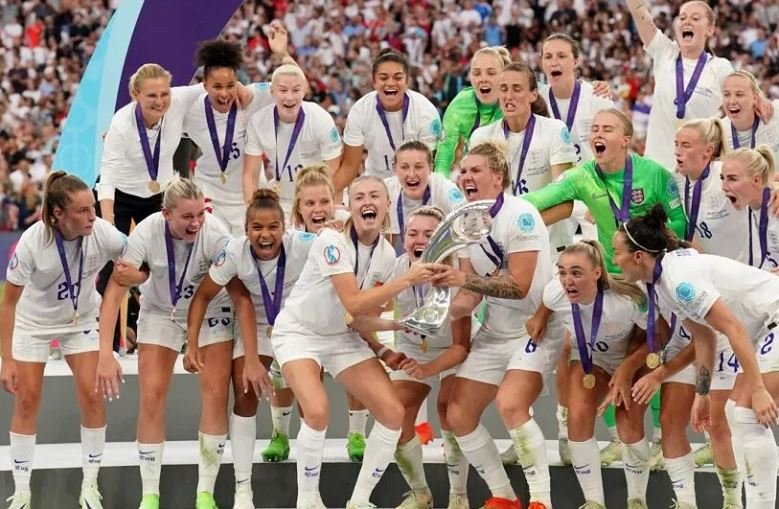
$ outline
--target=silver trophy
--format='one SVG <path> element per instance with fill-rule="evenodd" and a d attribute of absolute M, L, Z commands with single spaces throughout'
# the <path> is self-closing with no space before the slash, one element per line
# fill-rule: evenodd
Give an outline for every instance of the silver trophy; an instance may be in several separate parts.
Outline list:
<path fill-rule="evenodd" d="M 427 246 L 420 258 L 420 262 L 431 263 L 438 263 L 454 252 L 470 244 L 481 243 L 491 232 L 493 218 L 488 213 L 496 200 L 481 200 L 469 203 L 449 213 L 439 225 L 431 237 Z M 423 335 L 430 336 L 434 335 L 446 320 L 451 297 L 451 290 L 447 287 L 434 287 L 433 291 L 425 300 L 424 305 L 397 322 L 405 328 Z"/>

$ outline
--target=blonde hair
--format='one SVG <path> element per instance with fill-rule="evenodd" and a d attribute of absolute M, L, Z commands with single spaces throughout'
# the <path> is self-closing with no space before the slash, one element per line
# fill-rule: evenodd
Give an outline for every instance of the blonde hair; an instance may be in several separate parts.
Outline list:
<path fill-rule="evenodd" d="M 409 220 L 405 225 L 406 230 L 410 222 L 411 218 L 418 216 L 429 217 L 437 219 L 439 223 L 443 220 L 445 216 L 444 211 L 440 208 L 436 206 L 430 206 L 426 205 L 418 208 L 413 211 L 409 216 Z M 400 232 L 404 234 L 406 232 Z"/>
<path fill-rule="evenodd" d="M 172 79 L 172 74 L 160 65 L 155 63 L 147 63 L 138 68 L 134 74 L 129 78 L 129 93 L 132 99 L 140 92 L 143 82 L 149 79 L 165 78 L 170 82 Z"/>
<path fill-rule="evenodd" d="M 621 125 L 624 135 L 632 138 L 634 134 L 633 126 L 631 121 L 621 110 L 614 108 L 606 108 L 598 111 L 595 115 L 608 114 L 613 115 L 617 117 Z"/>
<path fill-rule="evenodd" d="M 271 84 L 272 86 L 277 84 L 279 78 L 283 76 L 295 76 L 300 78 L 303 82 L 307 84 L 307 79 L 301 68 L 296 65 L 290 64 L 283 64 L 277 68 L 273 73 L 271 79 Z"/>
<path fill-rule="evenodd" d="M 57 208 L 64 210 L 72 201 L 71 196 L 75 193 L 84 190 L 89 190 L 89 187 L 79 178 L 73 175 L 69 175 L 63 171 L 55 171 L 50 173 L 45 182 L 43 200 L 41 209 L 41 219 L 45 227 L 46 233 L 46 241 L 51 242 L 53 238 L 57 220 L 54 214 L 54 209 Z"/>
<path fill-rule="evenodd" d="M 504 190 L 511 185 L 508 160 L 506 155 L 507 151 L 507 145 L 503 142 L 496 140 L 490 140 L 478 144 L 470 148 L 466 155 L 475 155 L 487 158 L 487 163 L 490 170 L 495 173 L 500 173 L 502 176 L 502 185 Z"/>
<path fill-rule="evenodd" d="M 714 145 L 714 151 L 711 160 L 715 160 L 721 158 L 729 152 L 728 144 L 724 142 L 727 139 L 724 125 L 721 119 L 717 118 L 710 118 L 706 119 L 700 119 L 688 120 L 682 123 L 677 132 L 685 128 L 695 129 L 699 133 L 705 144 L 710 144 Z"/>
<path fill-rule="evenodd" d="M 706 16 L 711 25 L 712 26 L 716 26 L 716 15 L 713 9 L 708 3 L 701 0 L 692 0 L 683 3 L 679 9 L 679 13 L 684 6 L 690 4 L 697 4 L 703 7 L 705 11 Z"/>
<path fill-rule="evenodd" d="M 750 86 L 751 91 L 759 98 L 763 97 L 764 99 L 765 95 L 758 82 L 756 77 L 750 72 L 746 70 L 737 70 L 739 71 L 734 71 L 727 75 L 725 79 L 733 77 L 739 77 L 743 78 L 747 80 Z"/>
<path fill-rule="evenodd" d="M 291 213 L 293 222 L 297 228 L 305 224 L 300 208 L 300 194 L 302 190 L 307 187 L 324 186 L 328 188 L 331 198 L 335 201 L 335 191 L 334 187 L 328 166 L 322 163 L 310 165 L 305 167 L 298 172 L 295 178 L 295 186 L 294 199 Z"/>
<path fill-rule="evenodd" d="M 771 147 L 762 143 L 756 149 L 744 148 L 740 148 L 728 154 L 725 158 L 727 160 L 733 160 L 742 164 L 750 176 L 759 175 L 763 186 L 768 186 L 773 180 L 776 169 L 776 164 Z"/>
<path fill-rule="evenodd" d="M 634 284 L 619 280 L 610 275 L 605 264 L 605 255 L 601 244 L 595 240 L 582 240 L 567 246 L 560 255 L 562 256 L 572 254 L 582 254 L 587 257 L 594 267 L 599 267 L 602 271 L 597 283 L 598 289 L 602 291 L 611 290 L 618 294 L 628 297 L 632 300 L 639 306 L 643 306 L 646 302 L 646 296 L 639 287 Z"/>
<path fill-rule="evenodd" d="M 163 208 L 169 210 L 173 210 L 181 200 L 192 199 L 196 200 L 204 197 L 202 190 L 191 180 L 187 178 L 176 177 L 166 183 L 162 203 Z"/>
<path fill-rule="evenodd" d="M 477 56 L 484 55 L 492 56 L 498 60 L 501 68 L 505 68 L 512 60 L 511 55 L 508 49 L 502 46 L 491 46 L 482 48 L 476 51 L 470 61 L 471 65 L 472 65 Z"/>
<path fill-rule="evenodd" d="M 349 202 L 352 202 L 351 198 L 352 190 L 357 184 L 368 181 L 376 182 L 380 184 L 389 203 L 389 193 L 384 180 L 376 176 L 363 174 L 355 178 L 348 187 Z M 390 226 L 390 216 L 389 211 L 387 211 L 382 226 L 382 231 L 387 231 Z M 352 217 L 349 217 L 345 223 L 344 228 L 344 232 L 348 232 L 352 223 Z"/>

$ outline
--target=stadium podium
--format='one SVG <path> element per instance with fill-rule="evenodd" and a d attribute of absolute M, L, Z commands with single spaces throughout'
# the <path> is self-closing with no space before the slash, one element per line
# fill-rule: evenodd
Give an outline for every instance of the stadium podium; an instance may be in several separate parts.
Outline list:
<path fill-rule="evenodd" d="M 38 423 L 38 445 L 35 452 L 32 486 L 34 495 L 33 507 L 46 509 L 77 508 L 81 476 L 81 457 L 79 439 L 79 417 L 72 381 L 64 361 L 51 361 L 47 367 L 42 406 Z M 196 377 L 184 372 L 179 361 L 168 398 L 167 434 L 161 483 L 161 507 L 165 509 L 193 509 L 197 482 L 197 432 L 200 408 Z M 106 509 L 132 509 L 137 507 L 141 494 L 135 435 L 138 400 L 137 374 L 132 357 L 122 359 L 126 379 L 121 399 L 107 404 L 108 418 L 107 442 L 99 482 Z M 357 478 L 359 464 L 350 462 L 346 453 L 347 418 L 343 390 L 328 377 L 326 385 L 330 400 L 331 423 L 329 427 L 320 486 L 323 499 L 327 507 L 344 507 Z M 296 493 L 295 443 L 293 439 L 290 461 L 276 464 L 261 463 L 259 453 L 267 443 L 271 430 L 269 410 L 262 402 L 258 417 L 258 436 L 252 480 L 256 507 L 282 508 L 295 507 Z M 560 465 L 556 440 L 547 440 L 552 473 L 553 500 L 555 509 L 576 509 L 584 502 L 573 469 Z M 434 495 L 435 507 L 447 507 L 448 484 L 441 440 L 437 439 L 424 448 L 426 474 Z M 378 507 L 397 507 L 408 488 L 395 465 L 391 465 L 375 491 L 372 500 Z M 698 506 L 702 508 L 722 507 L 719 484 L 712 468 L 700 469 L 696 474 Z M 603 470 L 608 509 L 626 507 L 626 489 L 622 465 L 618 463 Z M 219 507 L 232 508 L 234 483 L 231 450 L 229 440 L 216 486 L 216 499 Z M 667 473 L 652 472 L 648 489 L 650 509 L 671 507 L 672 492 Z M 0 436 L 0 499 L 11 495 L 13 489 L 7 433 Z M 555 401 L 547 395 L 535 407 L 535 416 L 549 438 L 556 438 Z M 472 507 L 480 507 L 489 495 L 486 485 L 471 468 L 468 492 Z M 499 451 L 508 446 L 507 434 L 494 410 L 490 408 L 482 421 L 497 438 Z M 508 471 L 515 489 L 526 504 L 528 492 L 521 467 L 511 466 Z M 0 397 L 0 421 L 9 423 L 12 404 L 10 396 L 4 393 Z M 431 423 L 437 429 L 433 398 L 429 402 Z M 291 434 L 296 437 L 298 426 L 297 419 L 293 419 Z M 601 428 L 597 437 L 605 439 Z"/>

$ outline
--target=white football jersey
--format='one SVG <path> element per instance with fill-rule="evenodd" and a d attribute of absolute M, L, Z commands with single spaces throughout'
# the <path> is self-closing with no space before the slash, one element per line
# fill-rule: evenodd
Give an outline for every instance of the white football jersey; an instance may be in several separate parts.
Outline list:
<path fill-rule="evenodd" d="M 706 324 L 705 318 L 714 303 L 720 298 L 743 324 L 752 340 L 763 339 L 760 335 L 770 320 L 777 316 L 779 305 L 776 298 L 779 293 L 779 277 L 736 261 L 713 255 L 701 254 L 692 249 L 677 249 L 666 254 L 661 261 L 662 271 L 660 280 L 656 287 L 658 302 L 661 307 L 677 314 L 682 320 L 689 319 L 697 323 Z"/>
<path fill-rule="evenodd" d="M 340 157 L 342 149 L 342 143 L 333 119 L 329 113 L 316 103 L 304 101 L 300 109 L 305 115 L 302 127 L 288 160 L 286 159 L 295 125 L 279 121 L 278 134 L 274 122 L 275 103 L 265 106 L 251 117 L 248 129 L 248 139 L 244 153 L 255 156 L 264 156 L 268 165 L 268 170 L 274 177 L 269 183 L 273 188 L 277 186 L 282 203 L 289 208 L 293 204 L 296 173 L 305 166 L 330 160 Z"/>
<path fill-rule="evenodd" d="M 581 90 L 579 100 L 573 123 L 569 131 L 577 158 L 576 165 L 591 161 L 594 157 L 589 144 L 590 132 L 594 116 L 600 110 L 614 107 L 614 102 L 610 99 L 594 96 L 592 84 L 580 80 Z M 550 114 L 562 122 L 566 123 L 570 107 L 571 99 L 556 99 L 560 117 L 556 117 L 552 109 L 550 96 L 551 92 L 551 86 L 540 86 L 539 91 L 549 107 Z"/>
<path fill-rule="evenodd" d="M 773 271 L 779 267 L 779 220 L 771 211 L 769 206 L 766 211 L 767 219 L 767 226 L 765 239 L 766 243 L 766 248 L 765 257 L 762 256 L 760 234 L 761 210 L 752 210 L 749 206 L 745 210 L 748 214 L 748 222 L 749 226 L 747 232 L 733 238 L 734 239 L 740 238 L 745 242 L 746 258 L 744 262 L 758 268 L 768 271 Z"/>
<path fill-rule="evenodd" d="M 168 257 L 165 239 L 165 219 L 160 211 L 149 216 L 138 224 L 129 237 L 129 244 L 123 259 L 137 268 L 146 263 L 150 271 L 149 279 L 140 286 L 141 296 L 141 314 L 169 318 L 174 310 L 169 282 Z M 222 221 L 206 213 L 205 221 L 194 242 L 189 263 L 186 264 L 189 250 L 186 241 L 173 239 L 175 265 L 174 284 L 181 286 L 180 295 L 173 316 L 176 320 L 186 321 L 188 310 L 192 297 L 213 263 L 231 238 Z M 206 317 L 232 316 L 231 302 L 224 289 L 210 302 Z"/>
<path fill-rule="evenodd" d="M 196 166 L 192 177 L 212 204 L 215 211 L 222 205 L 240 206 L 244 204 L 242 189 L 243 154 L 247 140 L 247 127 L 251 116 L 260 109 L 274 102 L 270 92 L 269 83 L 257 83 L 252 86 L 253 100 L 247 108 L 237 110 L 233 137 L 227 165 L 224 173 L 226 181 L 222 182 L 221 177 L 222 173 L 209 130 L 205 109 L 205 99 L 208 95 L 204 92 L 193 104 L 184 120 L 184 132 L 202 151 L 196 162 Z M 223 155 L 222 151 L 226 140 L 226 133 L 229 113 L 220 113 L 212 108 L 220 150 L 219 159 Z"/>
<path fill-rule="evenodd" d="M 512 253 L 531 251 L 538 251 L 537 262 L 531 286 L 527 296 L 523 299 L 504 299 L 486 296 L 486 313 L 482 327 L 489 337 L 500 339 L 517 339 L 524 332 L 524 321 L 535 312 L 542 301 L 543 288 L 555 273 L 551 260 L 548 233 L 539 213 L 528 201 L 504 193 L 504 204 L 494 218 L 491 235 L 492 239 L 502 253 L 496 253 L 488 241 L 469 246 L 460 252 L 460 258 L 467 258 L 478 275 L 485 276 L 492 274 L 498 269 L 504 274 L 508 271 L 508 256 Z"/>
<path fill-rule="evenodd" d="M 676 119 L 676 61 L 680 51 L 678 44 L 658 30 L 649 45 L 644 48 L 653 60 L 653 74 L 655 78 L 655 85 L 649 119 L 645 156 L 653 159 L 668 169 L 675 168 L 674 143 L 675 134 L 680 124 L 686 120 L 720 116 L 720 109 L 722 102 L 722 85 L 727 75 L 733 71 L 733 67 L 727 59 L 710 56 L 704 67 L 697 85 L 685 107 L 684 119 Z M 683 59 L 683 83 L 686 90 L 698 60 Z"/>
<path fill-rule="evenodd" d="M 710 163 L 709 175 L 703 181 L 701 185 L 701 196 L 696 223 L 695 239 L 699 240 L 704 252 L 729 258 L 746 263 L 747 243 L 737 241 L 744 238 L 745 225 L 748 221 L 746 210 L 737 210 L 726 196 L 722 189 L 721 173 L 722 163 L 717 161 Z M 673 174 L 680 193 L 687 217 L 691 220 L 694 190 L 696 181 L 688 179 L 675 170 Z"/>
<path fill-rule="evenodd" d="M 539 190 L 553 181 L 551 166 L 568 163 L 575 164 L 577 159 L 570 135 L 564 123 L 558 120 L 535 115 L 535 125 L 533 135 L 518 184 L 517 178 L 525 132 L 515 133 L 504 130 L 504 122 L 495 122 L 487 126 L 478 128 L 471 136 L 468 146 L 472 147 L 481 142 L 492 140 L 506 140 L 512 192 L 516 189 L 518 195 Z M 566 221 L 562 221 L 548 227 L 552 252 L 571 244 L 573 232 Z"/>
<path fill-rule="evenodd" d="M 261 272 L 271 298 L 275 298 L 275 291 L 279 257 L 265 261 L 255 259 L 250 251 L 250 241 L 245 237 L 232 239 L 217 257 L 209 271 L 209 275 L 214 282 L 225 287 L 233 277 L 238 277 L 250 294 L 254 305 L 259 333 L 266 337 L 266 327 L 269 323 L 264 304 L 261 284 L 259 278 L 259 272 Z M 282 308 L 293 287 L 296 283 L 302 271 L 315 238 L 315 234 L 288 229 L 284 234 L 282 241 L 286 260 L 284 266 L 284 278 L 281 302 Z"/>
<path fill-rule="evenodd" d="M 436 108 L 424 95 L 408 89 L 409 107 L 404 121 L 402 110 L 385 114 L 395 148 L 393 148 L 377 110 L 377 92 L 373 91 L 363 95 L 350 109 L 344 131 L 344 144 L 351 146 L 362 146 L 367 152 L 365 163 L 365 174 L 385 178 L 391 177 L 393 173 L 395 151 L 405 142 L 415 140 L 425 143 L 431 151 L 435 150 L 442 135 L 442 127 L 440 117 Z"/>
<path fill-rule="evenodd" d="M 580 304 L 581 318 L 588 352 L 605 353 L 617 358 L 622 358 L 626 356 L 634 324 L 646 330 L 646 310 L 641 308 L 632 298 L 607 289 L 603 294 L 602 313 L 597 335 L 594 341 L 591 337 L 591 330 L 594 308 L 594 302 L 587 304 Z M 544 288 L 543 299 L 543 305 L 561 317 L 566 328 L 570 332 L 574 348 L 576 348 L 576 333 L 573 320 L 573 312 L 571 304 L 558 278 L 554 277 Z"/>
<path fill-rule="evenodd" d="M 298 324 L 308 330 L 324 335 L 346 334 L 348 330 L 345 318 L 346 312 L 330 280 L 331 276 L 346 273 L 352 273 L 358 260 L 356 277 L 358 286 L 366 289 L 384 284 L 391 276 L 394 269 L 395 259 L 394 249 L 385 238 L 380 237 L 375 247 L 358 244 L 357 250 L 347 233 L 340 233 L 326 227 L 320 231 L 311 248 L 307 262 L 285 305 L 277 319 L 277 324 L 282 322 L 294 326 Z"/>
<path fill-rule="evenodd" d="M 755 140 L 754 147 L 752 145 L 752 128 L 745 131 L 736 131 L 736 137 L 739 143 L 739 147 L 750 148 L 755 148 L 762 144 L 769 145 L 772 149 L 775 160 L 779 160 L 779 115 L 775 114 L 767 123 L 760 119 L 754 136 Z M 732 133 L 732 124 L 727 115 L 723 120 L 727 141 L 729 147 L 735 149 Z M 772 101 L 775 112 L 779 110 L 779 100 Z"/>
<path fill-rule="evenodd" d="M 25 286 L 16 309 L 15 325 L 21 330 L 47 334 L 77 332 L 97 327 L 97 318 L 101 300 L 95 286 L 98 273 L 107 262 L 121 257 L 127 247 L 127 237 L 106 221 L 96 218 L 92 234 L 80 240 L 64 241 L 63 245 L 74 291 L 78 296 L 78 323 L 72 323 L 75 313 L 55 239 L 48 236 L 43 222 L 39 221 L 26 230 L 18 241 L 8 266 L 6 280 L 14 285 Z M 82 278 L 79 285 L 79 271 L 81 254 L 83 258 Z"/>
<path fill-rule="evenodd" d="M 412 212 L 424 205 L 436 206 L 440 208 L 447 214 L 465 202 L 464 197 L 461 191 L 453 182 L 437 173 L 431 173 L 427 184 L 430 191 L 430 200 L 426 203 L 422 200 L 413 200 L 400 196 L 402 189 L 400 182 L 396 176 L 391 177 L 384 180 L 388 190 L 390 199 L 390 228 L 389 233 L 396 235 L 400 234 L 400 217 L 398 213 L 398 203 L 401 202 L 401 211 L 404 228 Z"/>

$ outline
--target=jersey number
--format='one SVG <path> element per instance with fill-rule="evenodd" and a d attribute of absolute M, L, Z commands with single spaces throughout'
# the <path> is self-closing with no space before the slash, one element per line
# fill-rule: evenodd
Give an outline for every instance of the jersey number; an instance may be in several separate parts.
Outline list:
<path fill-rule="evenodd" d="M 735 353 L 731 353 L 730 357 L 725 362 L 725 352 L 720 352 L 718 357 L 719 361 L 717 371 L 720 372 L 726 371 L 725 366 L 732 368 L 733 372 L 737 374 L 739 367 L 739 363 L 736 357 Z"/>
<path fill-rule="evenodd" d="M 773 344 L 775 336 L 773 332 L 770 332 L 764 339 L 762 344 L 760 348 L 760 355 L 767 355 L 773 348 Z"/>
<path fill-rule="evenodd" d="M 222 317 L 224 318 L 209 318 L 207 319 L 207 323 L 209 328 L 213 328 L 219 325 L 228 326 L 230 325 L 231 319 L 227 317 Z"/>
<path fill-rule="evenodd" d="M 57 287 L 57 300 L 66 300 L 70 299 L 70 292 L 68 291 L 68 287 L 67 282 L 61 282 Z M 74 294 L 77 295 L 80 293 L 80 283 L 75 281 L 74 286 Z"/>
<path fill-rule="evenodd" d="M 711 239 L 713 235 L 708 226 L 705 222 L 700 222 L 696 227 L 696 229 L 698 233 L 701 238 L 710 239 Z"/>

